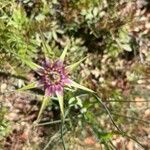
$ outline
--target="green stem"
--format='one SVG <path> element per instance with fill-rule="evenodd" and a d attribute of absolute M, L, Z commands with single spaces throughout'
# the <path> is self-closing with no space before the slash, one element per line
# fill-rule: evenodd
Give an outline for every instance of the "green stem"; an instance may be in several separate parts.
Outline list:
<path fill-rule="evenodd" d="M 66 150 L 66 147 L 63 135 L 63 130 L 64 122 L 64 118 L 62 118 L 61 121 L 61 137 L 62 141 L 63 149 Z"/>
<path fill-rule="evenodd" d="M 92 93 L 92 94 L 101 104 L 107 112 L 109 116 L 109 117 L 111 120 L 113 124 L 120 133 L 122 136 L 126 136 L 127 138 L 131 139 L 137 143 L 143 148 L 145 149 L 145 146 L 140 143 L 135 137 L 127 135 L 123 130 L 119 128 L 113 119 L 113 118 L 109 110 L 105 104 L 103 102 L 96 94 Z"/>

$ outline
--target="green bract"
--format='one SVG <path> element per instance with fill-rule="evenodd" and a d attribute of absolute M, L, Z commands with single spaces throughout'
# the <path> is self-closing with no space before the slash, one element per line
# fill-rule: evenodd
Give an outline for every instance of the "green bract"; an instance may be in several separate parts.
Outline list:
<path fill-rule="evenodd" d="M 78 88 L 85 91 L 90 92 L 94 92 L 94 91 L 77 83 L 69 78 L 69 76 L 74 69 L 83 61 L 86 59 L 84 58 L 68 66 L 65 66 L 63 63 L 65 59 L 69 45 L 67 45 L 61 55 L 60 58 L 56 59 L 59 60 L 54 62 L 51 60 L 47 60 L 47 57 L 45 63 L 43 66 L 40 66 L 36 64 L 31 61 L 24 61 L 25 64 L 38 73 L 41 78 L 40 80 L 25 86 L 20 89 L 17 90 L 19 91 L 28 90 L 34 88 L 43 86 L 44 88 L 45 93 L 43 97 L 43 100 L 41 108 L 38 117 L 38 121 L 43 111 L 46 106 L 47 102 L 49 101 L 51 96 L 56 95 L 59 102 L 61 113 L 64 118 L 64 110 L 63 91 L 65 86 L 71 87 Z M 57 76 L 57 80 L 55 81 L 54 81 L 56 78 Z"/>

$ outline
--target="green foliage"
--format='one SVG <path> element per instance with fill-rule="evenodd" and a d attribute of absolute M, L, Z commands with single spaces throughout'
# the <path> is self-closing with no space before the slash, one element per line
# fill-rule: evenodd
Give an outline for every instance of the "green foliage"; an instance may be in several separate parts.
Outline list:
<path fill-rule="evenodd" d="M 8 112 L 8 111 L 5 107 L 1 106 L 0 117 L 0 141 L 4 140 L 4 138 L 8 136 L 8 135 L 11 131 L 11 126 L 10 122 L 6 119 L 5 120 L 5 116 Z"/>
<path fill-rule="evenodd" d="M 70 70 L 74 70 L 74 74 L 69 76 L 90 86 L 100 95 L 104 98 L 104 101 L 118 101 L 121 103 L 110 103 L 106 105 L 111 109 L 113 118 L 121 127 L 123 123 L 126 123 L 124 119 L 115 115 L 116 112 L 129 113 L 133 111 L 128 108 L 128 103 L 124 104 L 121 102 L 126 98 L 124 94 L 128 89 L 128 82 L 136 84 L 135 83 L 143 77 L 143 72 L 147 72 L 149 73 L 147 68 L 143 69 L 143 65 L 138 65 L 132 68 L 129 67 L 130 66 L 128 60 L 134 58 L 136 54 L 139 59 L 143 59 L 141 52 L 138 48 L 138 43 L 132 42 L 136 39 L 129 32 L 131 20 L 127 20 L 119 15 L 120 7 L 124 7 L 130 0 L 121 2 L 118 0 L 57 0 L 44 0 L 40 1 L 26 0 L 0 0 L 0 71 L 27 78 L 29 73 L 33 73 L 34 78 L 36 78 L 36 71 L 39 67 L 38 65 L 46 57 L 54 60 L 60 57 L 63 61 L 66 56 L 65 63 L 77 62 L 66 69 Z M 104 107 L 97 102 L 93 96 L 88 93 L 93 91 L 74 82 L 73 86 L 81 89 L 80 91 L 72 88 L 67 88 L 63 100 L 62 97 L 58 97 L 62 112 L 67 120 L 69 117 L 65 130 L 74 130 L 75 127 L 79 127 L 83 129 L 86 125 L 90 125 L 92 131 L 98 142 L 102 143 L 105 147 L 105 150 L 112 146 L 110 141 L 116 133 L 113 128 L 104 127 L 108 124 L 108 116 Z M 4 118 L 3 110 L 0 119 L 1 126 L 0 131 L 0 139 L 6 136 L 9 132 L 9 124 Z M 150 60 L 150 53 L 144 51 L 145 55 L 145 65 L 147 65 Z M 47 105 L 47 101 L 46 97 L 38 117 L 42 117 L 41 115 Z M 28 90 L 36 87 L 35 83 L 33 83 L 19 90 Z M 95 54 L 96 58 L 89 59 L 85 57 L 87 54 L 91 56 Z M 84 76 L 82 71 L 86 68 L 87 75 Z M 50 106 L 58 106 L 57 101 Z M 125 64 L 129 65 L 127 68 L 130 71 L 126 71 Z M 82 68 L 76 69 L 77 64 Z M 90 73 L 95 69 L 96 73 Z M 84 90 L 89 92 L 85 93 L 82 90 Z M 98 77 L 94 75 L 98 73 Z M 85 61 L 84 65 L 81 63 Z M 127 107 L 129 110 L 125 111 Z"/>
<path fill-rule="evenodd" d="M 11 67 L 15 72 L 16 74 L 20 74 L 23 70 L 23 68 L 18 69 L 17 66 L 22 63 L 21 62 L 22 59 L 27 59 L 25 58 L 31 59 L 34 57 L 36 57 L 37 50 L 36 49 L 37 47 L 36 42 L 32 37 L 32 36 L 29 31 L 30 26 L 30 22 L 31 23 L 29 18 L 27 18 L 25 10 L 19 5 L 15 5 L 14 3 L 9 3 L 11 4 L 7 6 L 7 4 L 2 10 L 1 8 L 1 13 L 4 15 L 0 17 L 1 22 L 0 31 L 1 34 L 0 35 L 1 43 L 0 41 L 1 47 L 0 55 L 4 58 L 0 60 L 3 65 L 0 66 L 2 70 L 6 68 L 2 67 L 6 65 L 9 63 Z M 8 12 L 8 10 L 6 11 L 4 10 L 8 8 L 13 11 Z M 12 13 L 10 17 L 9 13 Z"/>

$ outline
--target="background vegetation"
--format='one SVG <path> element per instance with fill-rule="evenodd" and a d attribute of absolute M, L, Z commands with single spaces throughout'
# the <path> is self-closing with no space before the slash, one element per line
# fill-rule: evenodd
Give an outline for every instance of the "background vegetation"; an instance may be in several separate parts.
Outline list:
<path fill-rule="evenodd" d="M 0 133 L 1 149 L 25 150 L 58 149 L 81 149 L 100 149 L 105 150 L 114 149 L 121 150 L 125 149 L 132 150 L 149 149 L 149 138 L 150 112 L 149 108 L 150 72 L 150 35 L 150 5 L 148 1 L 136 0 L 45 0 L 0 0 L 0 100 L 1 104 L 0 115 Z M 64 125 L 61 124 L 59 106 L 57 100 L 51 101 L 42 116 L 41 122 L 36 127 L 32 123 L 36 120 L 41 104 L 41 95 L 43 91 L 39 89 L 18 93 L 11 93 L 12 90 L 19 88 L 36 79 L 36 74 L 27 66 L 25 62 L 32 62 L 41 63 L 44 57 L 43 53 L 47 48 L 46 55 L 49 57 L 55 57 L 60 55 L 68 42 L 70 46 L 67 55 L 66 63 L 75 62 L 86 56 L 88 56 L 84 62 L 83 61 L 71 77 L 79 83 L 94 90 L 98 93 L 99 98 L 93 96 L 80 90 L 74 90 L 74 92 L 65 92 L 65 100 L 66 120 Z"/>

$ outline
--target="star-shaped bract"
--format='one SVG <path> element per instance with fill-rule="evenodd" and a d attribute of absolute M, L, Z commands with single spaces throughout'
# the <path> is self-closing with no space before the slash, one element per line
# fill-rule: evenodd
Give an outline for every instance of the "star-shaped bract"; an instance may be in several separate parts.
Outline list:
<path fill-rule="evenodd" d="M 39 87 L 42 86 L 44 87 L 44 91 L 45 93 L 41 109 L 39 113 L 38 118 L 40 117 L 42 112 L 45 107 L 46 104 L 50 97 L 56 95 L 58 99 L 62 116 L 64 116 L 64 108 L 63 103 L 64 105 L 63 99 L 63 95 L 64 87 L 66 86 L 78 88 L 89 92 L 93 92 L 93 90 L 91 90 L 77 83 L 69 78 L 69 76 L 74 68 L 76 68 L 85 58 L 75 63 L 68 66 L 65 66 L 64 63 L 64 59 L 67 52 L 68 46 L 64 49 L 64 50 L 59 59 L 55 60 L 57 61 L 49 60 L 47 57 L 44 61 L 42 66 L 40 66 L 30 61 L 24 61 L 27 65 L 35 71 L 37 72 L 40 77 L 40 79 L 36 82 L 30 84 L 20 89 L 17 90 L 19 91 L 26 90 Z"/>

